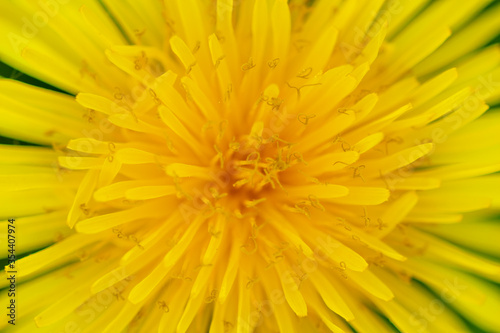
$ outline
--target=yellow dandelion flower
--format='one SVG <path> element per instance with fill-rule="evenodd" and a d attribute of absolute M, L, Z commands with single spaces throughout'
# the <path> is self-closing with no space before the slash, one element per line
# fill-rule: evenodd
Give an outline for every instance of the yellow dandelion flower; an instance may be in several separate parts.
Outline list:
<path fill-rule="evenodd" d="M 0 145 L 1 217 L 2 251 L 5 266 L 1 280 L 2 332 L 419 332 L 500 331 L 500 263 L 498 214 L 500 206 L 500 112 L 488 108 L 500 101 L 500 53 L 493 41 L 500 30 L 500 6 L 490 0 L 458 1 L 358 0 L 165 0 L 161 1 L 23 0 L 1 3 L 0 59 L 24 76 L 0 79 L 0 135 L 30 144 Z"/>

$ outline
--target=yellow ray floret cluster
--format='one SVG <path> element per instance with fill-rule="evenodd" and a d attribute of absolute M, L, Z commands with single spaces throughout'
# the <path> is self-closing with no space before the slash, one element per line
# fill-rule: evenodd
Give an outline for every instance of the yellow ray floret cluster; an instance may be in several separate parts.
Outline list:
<path fill-rule="evenodd" d="M 50 246 L 16 261 L 21 294 L 16 332 L 381 332 L 468 332 L 464 319 L 489 332 L 499 328 L 500 289 L 488 281 L 500 282 L 499 227 L 489 212 L 500 209 L 500 138 L 500 113 L 487 107 L 500 101 L 500 53 L 497 45 L 479 49 L 499 33 L 498 4 L 476 17 L 490 1 L 428 1 L 252 0 L 76 1 L 7 2 L 0 6 L 12 19 L 0 22 L 2 60 L 75 96 L 37 88 L 10 79 L 0 79 L 1 135 L 45 146 L 0 146 L 1 218 L 17 218 L 19 254 Z M 7 333 L 14 329 L 4 321 L 0 325 Z M 2 293 L 0 305 L 9 301 Z"/>

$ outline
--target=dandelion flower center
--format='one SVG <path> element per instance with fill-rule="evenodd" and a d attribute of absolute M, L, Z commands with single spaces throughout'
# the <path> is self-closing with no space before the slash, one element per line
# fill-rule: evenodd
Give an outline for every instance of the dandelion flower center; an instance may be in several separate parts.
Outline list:
<path fill-rule="evenodd" d="M 432 304 L 434 294 L 446 286 L 443 277 L 457 276 L 485 293 L 492 287 L 458 270 L 465 269 L 498 282 L 499 265 L 439 237 L 427 228 L 456 223 L 473 211 L 498 207 L 498 196 L 484 184 L 498 181 L 498 140 L 483 146 L 479 157 L 468 138 L 484 141 L 476 122 L 485 127 L 484 136 L 496 133 L 485 103 L 499 98 L 498 86 L 477 84 L 469 73 L 498 74 L 498 51 L 489 49 L 457 63 L 458 68 L 445 67 L 453 58 L 449 46 L 463 45 L 466 34 L 447 41 L 486 1 L 474 1 L 455 13 L 453 2 L 437 2 L 424 11 L 417 1 L 401 9 L 390 1 L 219 0 L 215 1 L 179 0 L 137 2 L 108 0 L 76 8 L 85 26 L 81 37 L 87 51 L 84 56 L 66 30 L 65 20 L 49 30 L 80 57 L 78 65 L 45 55 L 45 47 L 25 46 L 22 59 L 44 59 L 56 69 L 54 74 L 39 64 L 35 71 L 76 95 L 76 100 L 45 92 L 38 105 L 27 104 L 26 113 L 49 104 L 55 109 L 48 124 L 43 113 L 33 113 L 40 126 L 26 137 L 54 148 L 47 157 L 33 147 L 33 159 L 53 160 L 64 194 L 47 196 L 45 207 L 31 207 L 32 222 L 65 220 L 65 234 L 58 236 L 54 245 L 18 261 L 19 276 L 35 290 L 52 283 L 30 277 L 54 269 L 50 274 L 63 284 L 77 287 L 59 298 L 44 294 L 51 304 L 29 305 L 37 326 L 60 330 L 68 317 L 91 331 L 119 332 L 126 328 L 141 332 L 368 332 L 393 330 L 384 317 L 404 332 L 421 332 L 415 304 Z M 465 331 L 463 323 L 448 306 L 442 313 L 452 331 Z M 88 322 L 84 314 L 111 294 L 110 301 Z M 431 332 L 445 331 L 441 323 L 427 318 Z M 465 313 L 475 309 L 458 301 L 456 307 Z M 498 323 L 489 317 L 482 326 L 488 330 Z M 479 36 L 488 25 L 473 25 Z M 498 301 L 484 304 L 491 313 Z M 5 83 L 6 89 L 29 89 Z M 493 15 L 484 19 L 491 25 L 497 21 Z M 478 197 L 465 193 L 468 186 Z M 67 105 L 77 116 L 58 105 Z M 66 68 L 79 68 L 66 75 Z"/>

